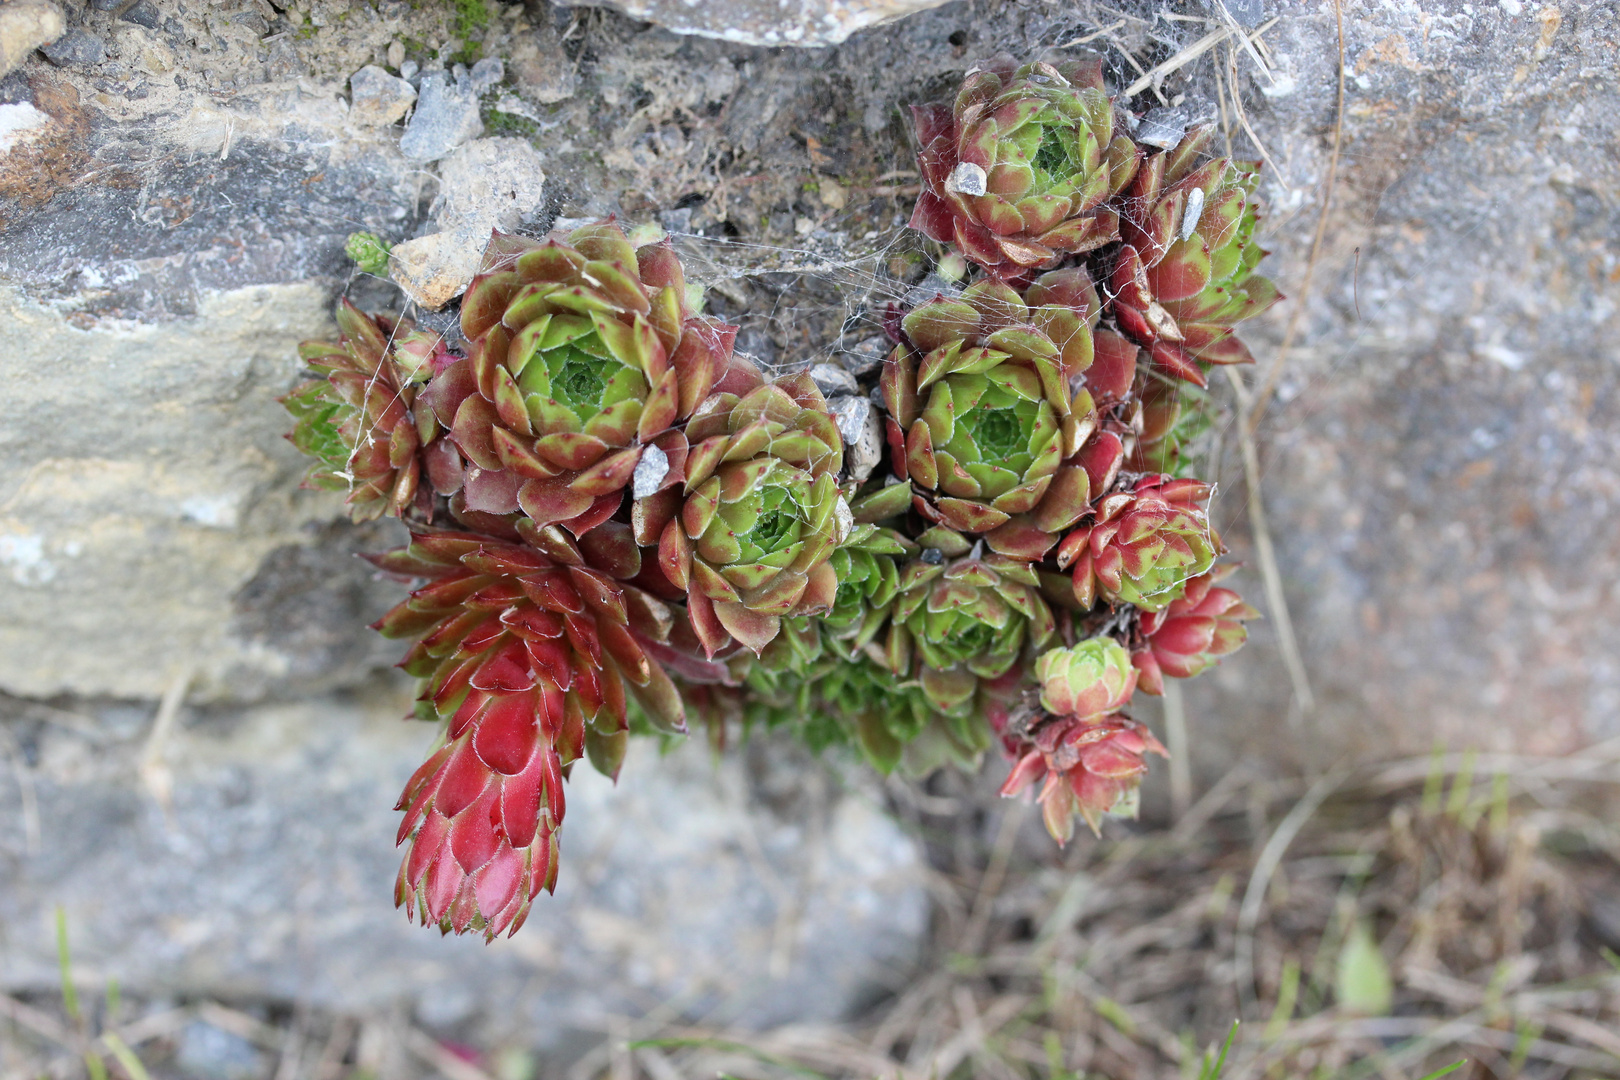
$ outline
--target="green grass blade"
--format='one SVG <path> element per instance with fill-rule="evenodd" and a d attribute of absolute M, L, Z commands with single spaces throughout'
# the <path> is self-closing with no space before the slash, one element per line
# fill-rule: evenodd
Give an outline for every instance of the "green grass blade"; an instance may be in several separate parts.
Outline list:
<path fill-rule="evenodd" d="M 1205 1070 L 1200 1073 L 1199 1080 L 1218 1080 L 1224 1068 L 1224 1065 L 1239 1028 L 1240 1021 L 1235 1020 L 1217 1058 Z"/>
<path fill-rule="evenodd" d="M 81 1016 L 76 989 L 71 976 L 71 963 L 65 909 L 59 905 L 55 911 L 56 939 L 64 1006 L 69 1016 L 76 1025 L 80 1020 Z"/>
<path fill-rule="evenodd" d="M 128 1045 L 117 1034 L 109 1032 L 102 1039 L 131 1080 L 151 1080 L 143 1064 Z"/>
<path fill-rule="evenodd" d="M 1421 1080 L 1437 1080 L 1457 1070 L 1467 1063 L 1467 1059 L 1463 1059 L 1427 1075 Z"/>

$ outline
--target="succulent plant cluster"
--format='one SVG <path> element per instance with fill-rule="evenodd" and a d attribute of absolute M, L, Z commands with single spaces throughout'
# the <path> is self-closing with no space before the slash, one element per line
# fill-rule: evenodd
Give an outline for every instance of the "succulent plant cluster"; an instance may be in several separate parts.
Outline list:
<path fill-rule="evenodd" d="M 969 273 L 934 277 L 886 313 L 887 355 L 876 372 L 831 362 L 793 373 L 767 372 L 732 348 L 736 329 L 706 314 L 669 240 L 607 221 L 538 239 L 497 233 L 460 306 L 460 347 L 400 320 L 339 308 L 340 341 L 302 347 L 315 376 L 286 397 L 314 485 L 345 491 L 354 517 L 399 516 L 411 530 L 410 546 L 372 560 L 416 588 L 374 627 L 411 643 L 401 668 L 422 681 L 415 714 L 440 725 L 439 743 L 401 795 L 399 905 L 446 932 L 510 933 L 557 875 L 566 776 L 579 759 L 616 778 L 632 731 L 788 727 L 817 747 L 850 743 L 882 771 L 972 765 L 997 745 L 1012 763 L 1005 794 L 1035 789 L 1051 833 L 1065 842 L 1076 820 L 1131 813 L 1146 754 L 1165 750 L 1128 709 L 1132 696 L 1199 673 L 1242 645 L 1253 610 L 1220 582 L 1222 544 L 1208 517 L 1209 485 L 1186 475 L 1186 442 L 1208 423 L 1201 391 L 1208 366 L 1248 359 L 1231 328 L 1279 298 L 1256 268 L 1256 163 L 1207 158 L 1208 129 L 1194 130 L 1168 151 L 1136 143 L 1132 116 L 1109 99 L 1096 61 L 1058 65 L 997 61 L 971 72 L 954 102 L 914 109 L 924 187 L 911 223 Z"/>

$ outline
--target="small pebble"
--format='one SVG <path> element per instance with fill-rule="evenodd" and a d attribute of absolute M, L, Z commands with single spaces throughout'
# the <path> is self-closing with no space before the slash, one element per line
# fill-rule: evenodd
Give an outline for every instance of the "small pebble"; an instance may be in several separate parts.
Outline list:
<path fill-rule="evenodd" d="M 811 379 L 824 395 L 830 397 L 836 394 L 852 394 L 858 392 L 858 386 L 854 377 L 841 367 L 827 363 L 818 363 L 810 369 Z"/>
<path fill-rule="evenodd" d="M 57 66 L 88 66 L 101 63 L 105 58 L 105 45 L 100 37 L 81 28 L 73 28 L 56 41 L 44 46 L 40 50 L 49 62 Z"/>
<path fill-rule="evenodd" d="M 487 57 L 475 62 L 470 73 L 471 86 L 475 93 L 482 94 L 494 88 L 504 80 L 505 74 L 503 62 L 499 57 Z"/>
<path fill-rule="evenodd" d="M 158 29 L 162 23 L 162 16 L 158 9 L 148 0 L 136 0 L 138 1 L 123 14 L 122 20 L 154 30 Z"/>

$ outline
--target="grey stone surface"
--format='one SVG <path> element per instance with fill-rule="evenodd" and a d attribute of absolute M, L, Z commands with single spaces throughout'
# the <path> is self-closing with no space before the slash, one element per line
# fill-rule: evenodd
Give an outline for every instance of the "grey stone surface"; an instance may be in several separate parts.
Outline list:
<path fill-rule="evenodd" d="M 30 855 L 21 829 L 1 834 L 0 984 L 8 989 L 52 987 L 58 981 L 51 911 L 61 903 L 74 929 L 76 963 L 146 992 L 297 1000 L 358 1013 L 406 1007 L 437 1027 L 456 1025 L 485 1037 L 551 1044 L 571 1029 L 591 1030 L 609 1015 L 664 1001 L 748 1023 L 833 1019 L 898 979 L 911 961 L 929 917 L 918 848 L 863 792 L 839 790 L 801 753 L 764 747 L 716 762 L 701 744 L 662 757 L 650 741 L 633 745 L 617 787 L 582 764 L 573 772 L 561 838 L 564 863 L 555 897 L 542 895 L 519 934 L 490 946 L 412 927 L 392 907 L 394 796 L 430 745 L 431 727 L 398 719 L 408 702 L 396 689 L 375 688 L 356 702 L 323 699 L 246 711 L 212 710 L 183 722 L 158 756 L 173 795 L 166 810 L 143 785 L 139 769 L 146 710 L 93 717 L 94 740 L 57 722 L 11 722 L 31 761 L 39 808 L 39 846 Z M 0 799 L 12 806 L 18 794 L 7 769 Z M 209 1035 L 197 1043 L 228 1067 Z"/>
<path fill-rule="evenodd" d="M 942 4 L 946 0 L 728 0 L 698 4 L 685 0 L 601 0 L 635 18 L 650 20 L 677 33 L 701 35 L 754 46 L 820 46 L 841 44 L 854 32 Z"/>
<path fill-rule="evenodd" d="M 367 65 L 352 75 L 349 81 L 351 97 L 350 116 L 356 123 L 368 126 L 384 126 L 393 124 L 404 116 L 417 97 L 416 91 L 405 79 L 390 75 L 378 65 Z"/>
<path fill-rule="evenodd" d="M 575 63 L 564 51 L 555 28 L 549 21 L 543 21 L 541 26 L 513 41 L 509 67 L 515 84 L 525 96 L 541 104 L 555 103 L 572 97 L 578 89 L 579 79 Z"/>
<path fill-rule="evenodd" d="M 422 162 L 436 161 L 448 155 L 459 145 L 482 134 L 483 126 L 479 114 L 477 98 L 469 86 L 460 85 L 444 72 L 428 72 L 422 78 L 416 108 L 400 140 L 400 152 L 409 159 Z"/>

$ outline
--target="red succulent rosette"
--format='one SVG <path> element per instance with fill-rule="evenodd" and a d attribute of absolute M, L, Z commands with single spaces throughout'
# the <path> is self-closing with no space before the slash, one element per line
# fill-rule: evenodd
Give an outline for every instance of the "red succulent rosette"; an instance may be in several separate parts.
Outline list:
<path fill-rule="evenodd" d="M 397 840 L 407 848 L 396 887 L 396 903 L 446 932 L 515 933 L 540 889 L 555 887 L 558 831 L 564 815 L 563 779 L 568 765 L 586 755 L 601 772 L 616 776 L 628 737 L 626 692 L 636 697 L 655 724 L 672 732 L 686 729 L 679 694 L 643 644 L 667 636 L 673 618 L 660 602 L 588 565 L 585 553 L 556 527 L 535 536 L 547 552 L 462 532 L 415 533 L 409 548 L 372 559 L 387 572 L 430 579 L 373 626 L 386 636 L 417 638 L 400 667 L 425 681 L 417 713 L 446 723 L 441 745 L 408 781 L 397 807 L 405 812 Z"/>
<path fill-rule="evenodd" d="M 1040 781 L 1037 797 L 1048 832 L 1062 845 L 1072 837 L 1075 816 L 1083 818 L 1094 833 L 1099 833 L 1102 815 L 1112 813 L 1134 816 L 1134 797 L 1146 768 L 1145 754 L 1151 752 L 1168 758 L 1167 752 L 1146 726 L 1119 713 L 1100 718 L 1065 717 L 1052 719 L 1038 726 L 1002 788 L 1001 795 L 1014 797 Z"/>
<path fill-rule="evenodd" d="M 1214 666 L 1220 659 L 1237 651 L 1248 640 L 1244 621 L 1258 618 L 1260 613 L 1231 589 L 1215 586 L 1237 568 L 1229 564 L 1188 581 L 1183 595 L 1162 610 L 1143 613 L 1139 624 L 1141 643 L 1132 653 L 1132 662 L 1140 673 L 1139 686 L 1147 694 L 1163 694 L 1163 677 L 1191 678 Z"/>
<path fill-rule="evenodd" d="M 1110 310 L 1122 329 L 1148 349 L 1156 366 L 1175 377 L 1206 386 L 1203 366 L 1253 362 L 1248 349 L 1233 333 L 1235 323 L 1259 315 L 1282 297 L 1272 282 L 1254 272 L 1266 254 L 1254 237 L 1259 214 L 1255 193 L 1261 163 L 1220 158 L 1198 164 L 1213 131 L 1206 126 L 1189 133 L 1175 149 L 1146 159 L 1123 199 L 1120 232 L 1125 245 L 1119 251 L 1109 283 Z"/>

